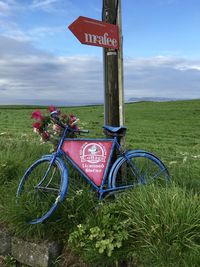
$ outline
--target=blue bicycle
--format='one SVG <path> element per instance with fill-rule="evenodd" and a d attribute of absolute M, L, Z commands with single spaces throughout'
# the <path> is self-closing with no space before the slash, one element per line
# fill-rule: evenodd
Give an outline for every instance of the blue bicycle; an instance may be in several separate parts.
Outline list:
<path fill-rule="evenodd" d="M 26 171 L 19 184 L 16 195 L 17 201 L 23 204 L 25 208 L 31 210 L 32 217 L 28 223 L 33 224 L 42 223 L 53 214 L 61 202 L 63 202 L 67 194 L 69 177 L 68 176 L 68 168 L 64 160 L 69 162 L 93 187 L 98 193 L 100 199 L 110 194 L 140 185 L 145 185 L 156 181 L 160 184 L 167 183 L 170 179 L 169 173 L 163 162 L 157 157 L 151 153 L 141 150 L 132 150 L 122 151 L 118 141 L 119 137 L 125 135 L 126 127 L 117 127 L 105 126 L 103 127 L 107 134 L 113 138 L 96 139 L 76 138 L 68 138 L 73 132 L 83 133 L 87 133 L 87 130 L 74 130 L 68 125 L 64 125 L 59 119 L 57 110 L 51 113 L 51 119 L 53 123 L 63 128 L 63 132 L 56 150 L 56 152 L 43 156 L 32 164 Z"/>

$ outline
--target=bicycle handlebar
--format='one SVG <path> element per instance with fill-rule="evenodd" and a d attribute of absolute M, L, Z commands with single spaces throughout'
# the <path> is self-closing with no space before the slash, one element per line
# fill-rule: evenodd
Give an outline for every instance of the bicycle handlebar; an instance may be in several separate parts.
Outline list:
<path fill-rule="evenodd" d="M 58 111 L 56 110 L 50 113 L 50 118 L 51 116 L 52 121 L 61 127 L 65 129 L 66 127 L 66 125 L 60 121 L 60 118 L 58 116 Z M 73 132 L 82 133 L 89 133 L 89 130 L 76 130 L 72 129 L 68 124 L 68 127 L 69 131 Z"/>

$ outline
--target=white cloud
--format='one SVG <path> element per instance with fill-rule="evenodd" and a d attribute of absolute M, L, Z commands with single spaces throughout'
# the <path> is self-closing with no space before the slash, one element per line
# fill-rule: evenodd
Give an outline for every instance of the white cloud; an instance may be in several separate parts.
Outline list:
<path fill-rule="evenodd" d="M 61 14 L 65 14 L 65 17 L 69 12 L 69 10 L 72 14 L 76 8 L 76 4 L 74 7 L 73 1 L 69 0 L 48 0 L 35 0 L 27 7 L 31 10 L 38 10 L 49 13 L 58 13 L 59 17 Z"/>
<path fill-rule="evenodd" d="M 24 3 L 24 1 L 22 2 L 23 1 L 11 0 L 3 0 L 5 1 L 0 0 L 0 10 L 1 12 L 1 7 L 3 8 L 4 14 L 2 15 L 6 16 L 10 16 L 14 14 L 16 14 L 16 12 L 18 12 L 26 10 L 29 5 L 29 4 Z"/>
<path fill-rule="evenodd" d="M 27 13 L 28 12 L 37 9 L 37 10 L 41 10 L 45 12 L 54 11 L 55 7 L 60 4 L 61 1 L 55 0 L 32 0 L 25 2 L 26 1 L 14 0 L 6 0 L 4 1 L 0 0 L 0 15 L 11 15 L 15 13 L 17 10 L 17 12 L 21 12 L 22 11 Z"/>
<path fill-rule="evenodd" d="M 64 28 L 63 24 L 62 26 L 52 27 L 37 27 L 33 28 L 26 32 L 27 37 L 28 35 L 29 40 L 40 40 L 41 38 L 45 38 L 47 36 L 54 36 L 56 34 L 63 32 Z"/>
<path fill-rule="evenodd" d="M 34 0 L 32 4 L 31 3 L 31 8 L 35 8 L 45 10 L 43 11 L 48 11 L 52 10 L 53 5 L 57 2 L 59 1 L 56 0 Z"/>
<path fill-rule="evenodd" d="M 155 57 L 143 58 L 131 59 L 127 59 L 126 64 L 127 68 L 130 64 L 133 67 L 140 68 L 144 69 L 144 67 L 148 68 L 159 68 L 164 69 L 162 68 L 167 68 L 175 70 L 183 71 L 190 70 L 199 71 L 200 69 L 200 60 L 196 60 L 181 58 L 169 56 L 157 56 Z"/>
<path fill-rule="evenodd" d="M 178 98 L 200 98 L 200 92 L 199 88 L 200 84 L 200 60 L 189 60 L 180 58 L 170 57 L 165 57 L 161 56 L 159 57 L 146 58 L 134 59 L 129 59 L 125 60 L 125 81 L 126 95 L 130 97 L 131 95 L 137 97 L 149 97 Z"/>
<path fill-rule="evenodd" d="M 6 37 L 14 39 L 18 41 L 41 41 L 41 39 L 45 39 L 48 36 L 53 36 L 63 32 L 64 28 L 64 26 L 46 27 L 48 26 L 42 27 L 33 27 L 29 29 L 23 31 L 17 23 L 13 22 L 8 19 L 0 19 L 0 26 L 1 24 L 0 31 L 0 35 Z"/>
<path fill-rule="evenodd" d="M 103 94 L 102 89 L 103 85 L 102 70 L 102 65 L 100 59 L 93 57 L 57 57 L 51 56 L 33 48 L 28 43 L 18 42 L 8 39 L 3 43 L 7 42 L 7 48 L 10 41 L 10 50 L 13 54 L 7 53 L 1 59 L 1 46 L 2 42 L 0 42 L 0 89 L 1 95 L 0 102 L 1 104 L 10 103 L 25 103 L 26 101 L 29 103 L 42 103 L 46 101 L 50 103 L 54 102 L 59 102 L 77 104 L 102 102 L 102 98 Z"/>
<path fill-rule="evenodd" d="M 17 103 L 26 104 L 64 104 L 68 105 L 73 104 L 103 103 L 103 66 L 102 59 L 96 57 L 84 56 L 66 56 L 60 57 L 51 55 L 35 48 L 28 42 L 17 41 L 9 38 L 0 37 L 0 104 L 13 104 Z M 149 97 L 174 98 L 200 98 L 200 60 L 190 60 L 179 58 L 165 57 L 161 57 L 141 58 L 137 59 L 129 58 L 124 59 L 125 100 L 129 100 L 133 98 Z"/>
<path fill-rule="evenodd" d="M 0 1 L 0 16 L 6 16 L 10 13 L 10 9 L 9 5 L 5 2 Z"/>
<path fill-rule="evenodd" d="M 27 41 L 31 39 L 20 29 L 20 28 L 16 23 L 11 21 L 8 19 L 3 19 L 5 20 L 0 20 L 1 28 L 0 27 L 0 32 L 1 36 L 3 36 L 15 39 L 19 41 Z"/>
<path fill-rule="evenodd" d="M 36 8 L 46 12 L 46 11 L 56 13 L 56 11 L 60 18 L 60 12 L 63 12 L 63 5 L 67 5 L 69 2 L 53 0 L 39 1 L 40 0 L 30 1 L 25 3 L 22 1 L 6 0 L 8 1 L 3 2 L 0 0 L 0 35 L 6 37 L 12 38 L 18 41 L 29 41 L 36 42 L 39 44 L 47 37 L 53 36 L 56 34 L 60 36 L 64 30 L 65 24 L 60 23 L 60 25 L 47 23 L 47 24 L 40 25 L 36 22 L 30 24 L 28 19 L 25 19 L 23 23 L 17 18 L 21 16 L 22 20 L 29 14 L 32 16 L 34 21 L 34 15 L 37 13 Z M 65 15 L 66 18 L 66 12 Z"/>

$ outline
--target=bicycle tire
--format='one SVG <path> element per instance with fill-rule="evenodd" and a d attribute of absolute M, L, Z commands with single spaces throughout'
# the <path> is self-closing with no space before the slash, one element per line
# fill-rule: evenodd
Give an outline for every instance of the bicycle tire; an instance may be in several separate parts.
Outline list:
<path fill-rule="evenodd" d="M 20 204 L 25 211 L 28 223 L 33 224 L 41 223 L 48 219 L 56 210 L 58 207 L 59 203 L 63 201 L 66 195 L 68 187 L 68 173 L 63 161 L 59 158 L 56 158 L 52 164 L 52 156 L 46 156 L 36 161 L 29 167 L 20 181 L 16 195 L 18 204 Z"/>
<path fill-rule="evenodd" d="M 125 156 L 120 158 L 112 171 L 109 183 L 110 183 L 110 188 L 125 187 L 132 187 L 140 185 L 146 185 L 152 183 L 156 181 L 158 184 L 163 185 L 170 181 L 170 177 L 169 172 L 164 164 L 159 158 L 148 152 L 142 151 L 133 151 L 128 152 Z"/>

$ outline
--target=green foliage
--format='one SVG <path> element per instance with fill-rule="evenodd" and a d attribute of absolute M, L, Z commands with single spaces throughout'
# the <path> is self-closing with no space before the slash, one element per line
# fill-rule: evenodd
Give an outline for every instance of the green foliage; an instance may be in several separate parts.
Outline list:
<path fill-rule="evenodd" d="M 140 187 L 125 193 L 121 193 L 113 203 L 104 203 L 97 211 L 95 217 L 89 217 L 85 224 L 78 225 L 69 237 L 69 244 L 74 251 L 85 260 L 92 263 L 92 266 L 101 266 L 101 262 L 103 262 L 102 266 L 113 266 L 121 261 L 127 261 L 133 264 L 145 266 L 166 267 L 175 266 L 179 267 L 186 266 L 188 267 L 199 266 L 200 262 L 199 256 L 200 250 L 200 210 L 199 205 L 200 197 L 196 194 L 187 193 L 186 189 L 181 189 L 175 185 L 165 188 L 152 186 Z"/>
<path fill-rule="evenodd" d="M 8 255 L 4 258 L 4 266 L 7 267 L 15 267 L 16 265 L 16 261 L 12 256 Z"/>
<path fill-rule="evenodd" d="M 164 267 L 175 266 L 179 267 L 186 266 L 190 267 L 199 266 L 200 240 L 200 211 L 199 204 L 200 198 L 197 194 L 187 193 L 186 189 L 181 189 L 174 184 L 165 188 L 157 187 L 153 185 L 144 187 L 139 187 L 128 192 L 119 194 L 115 201 L 110 203 L 105 203 L 97 210 L 95 217 L 89 217 L 85 223 L 77 226 L 73 232 L 69 235 L 69 244 L 74 251 L 85 260 L 92 263 L 92 266 L 101 266 L 102 261 L 104 266 L 113 266 L 122 261 L 127 261 L 131 263 L 146 266 Z"/>
<path fill-rule="evenodd" d="M 79 224 L 71 234 L 70 234 L 68 242 L 73 251 L 83 258 L 86 262 L 91 262 L 93 266 L 106 266 L 117 262 L 121 260 L 123 256 L 123 252 L 120 250 L 128 238 L 128 232 L 126 228 L 126 224 L 110 212 L 109 205 L 106 209 L 102 204 L 96 212 L 96 216 L 93 218 L 89 216 L 85 224 Z"/>

